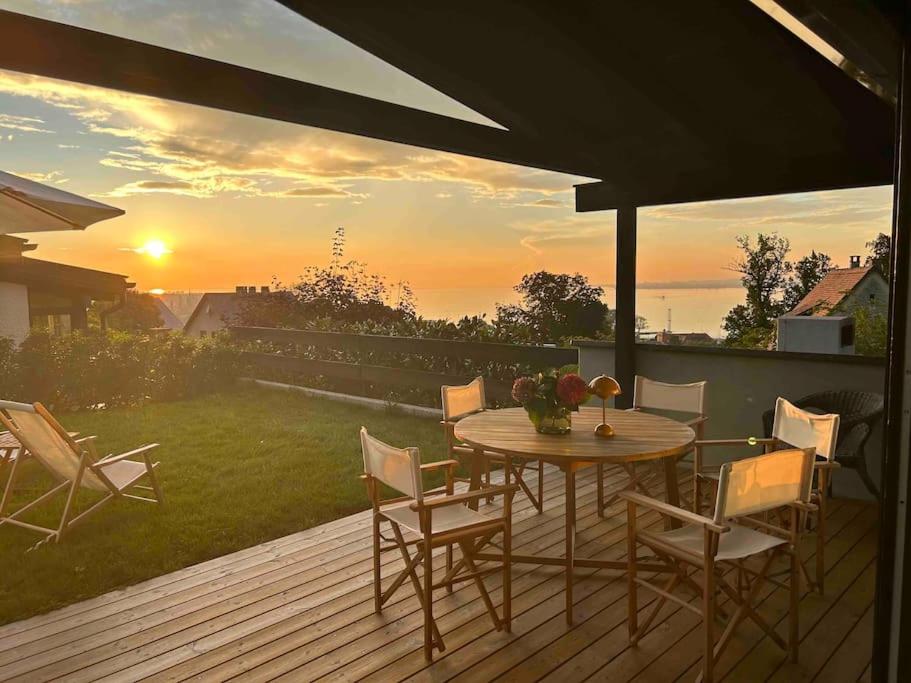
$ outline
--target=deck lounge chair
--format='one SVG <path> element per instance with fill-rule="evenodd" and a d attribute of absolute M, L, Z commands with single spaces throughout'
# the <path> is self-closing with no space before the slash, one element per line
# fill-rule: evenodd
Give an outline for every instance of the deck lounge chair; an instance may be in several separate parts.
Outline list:
<path fill-rule="evenodd" d="M 24 458 L 18 457 L 13 460 L 10 477 L 0 502 L 0 525 L 9 524 L 25 528 L 45 535 L 34 547 L 53 541 L 57 542 L 70 528 L 115 498 L 126 498 L 157 503 L 162 503 L 162 495 L 154 471 L 158 464 L 151 461 L 150 453 L 159 444 L 149 444 L 125 453 L 99 458 L 94 443 L 93 435 L 74 440 L 41 403 L 29 404 L 0 401 L 0 422 L 22 445 L 29 456 L 40 463 L 59 482 L 48 491 L 14 511 L 9 511 L 10 503 L 20 465 Z M 21 515 L 62 492 L 67 494 L 66 503 L 56 529 L 44 527 L 21 520 Z M 105 493 L 104 497 L 79 514 L 74 514 L 74 507 L 79 493 L 84 489 Z M 127 492 L 136 490 L 149 491 L 154 497 Z M 140 481 L 147 477 L 149 486 L 140 485 Z M 143 457 L 143 462 L 136 462 L 130 458 Z"/>

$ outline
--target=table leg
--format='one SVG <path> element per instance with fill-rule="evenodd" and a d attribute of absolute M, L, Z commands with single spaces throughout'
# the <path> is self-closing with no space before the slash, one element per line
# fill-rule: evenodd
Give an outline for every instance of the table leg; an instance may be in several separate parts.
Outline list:
<path fill-rule="evenodd" d="M 575 470 L 570 466 L 565 469 L 565 503 L 566 507 L 565 518 L 565 557 L 566 561 L 565 574 L 565 598 L 566 620 L 568 625 L 573 626 L 573 589 L 574 567 L 574 550 L 576 526 L 575 477 Z"/>
<path fill-rule="evenodd" d="M 482 451 L 474 450 L 472 454 L 470 468 L 470 475 L 469 490 L 473 491 L 481 488 L 481 482 L 483 471 L 484 460 Z M 468 502 L 468 507 L 473 510 L 478 510 L 479 501 L 476 499 Z"/>
<path fill-rule="evenodd" d="M 669 504 L 675 507 L 679 507 L 680 502 L 677 469 L 677 459 L 673 457 L 664 457 L 664 462 L 666 485 L 666 499 Z M 672 529 L 681 527 L 681 521 L 669 518 L 665 522 L 666 526 Z"/>

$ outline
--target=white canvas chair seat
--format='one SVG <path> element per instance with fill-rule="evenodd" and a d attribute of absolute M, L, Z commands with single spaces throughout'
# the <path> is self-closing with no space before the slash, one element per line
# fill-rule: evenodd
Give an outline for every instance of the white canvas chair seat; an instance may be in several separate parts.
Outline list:
<path fill-rule="evenodd" d="M 129 452 L 99 460 L 92 437 L 75 440 L 40 403 L 28 404 L 0 401 L 0 421 L 23 447 L 21 451 L 38 462 L 53 476 L 57 483 L 52 489 L 14 511 L 9 510 L 12 494 L 23 457 L 18 457 L 13 461 L 12 470 L 0 503 L 0 525 L 9 524 L 44 534 L 45 538 L 33 547 L 52 541 L 58 542 L 64 533 L 91 513 L 116 498 L 128 498 L 161 504 L 162 496 L 155 474 L 158 463 L 151 461 L 149 453 L 159 444 L 149 444 Z M 21 515 L 59 493 L 67 493 L 66 501 L 57 528 L 44 527 L 24 521 Z M 74 515 L 74 504 L 83 488 L 106 495 L 78 515 Z M 139 483 L 143 478 L 148 478 L 148 487 Z M 147 491 L 150 495 L 137 495 L 134 491 Z M 141 457 L 141 462 L 129 459 Z"/>
<path fill-rule="evenodd" d="M 463 455 L 470 459 L 480 458 L 483 462 L 484 486 L 491 487 L 490 463 L 505 466 L 507 458 L 501 454 L 488 451 L 477 452 L 471 447 L 459 442 L 454 436 L 454 425 L 461 419 L 486 410 L 486 397 L 483 377 L 477 377 L 465 386 L 441 386 L 442 421 L 449 449 L 450 457 Z M 538 479 L 537 494 L 533 493 L 523 477 L 528 461 L 523 460 L 510 466 L 511 474 L 538 512 L 543 512 L 543 460 L 537 463 Z M 488 496 L 487 501 L 491 502 L 492 498 Z"/>
<path fill-rule="evenodd" d="M 415 448 L 397 448 L 371 437 L 363 426 L 360 432 L 365 471 L 363 476 L 373 508 L 373 560 L 375 613 L 380 614 L 383 606 L 401 585 L 410 580 L 424 615 L 424 657 L 431 662 L 434 647 L 441 652 L 446 648 L 433 616 L 433 589 L 445 587 L 451 593 L 455 582 L 474 581 L 496 630 L 511 630 L 511 501 L 518 486 L 510 485 L 459 493 L 454 493 L 454 470 L 458 463 L 455 459 L 421 465 L 419 451 Z M 381 552 L 399 550 L 405 567 L 386 589 L 382 591 Z M 443 495 L 427 496 L 422 483 L 422 470 L 446 469 L 446 487 Z M 502 534 L 502 561 L 494 566 L 476 564 L 476 556 L 497 534 Z M 491 494 L 504 496 L 502 515 L 495 517 L 482 514 L 468 508 L 469 504 Z M 483 581 L 484 577 L 494 572 L 502 572 L 503 617 L 499 616 Z M 446 546 L 445 575 L 435 584 L 433 580 L 433 547 Z M 380 482 L 404 494 L 404 498 L 384 502 L 380 497 Z M 457 543 L 463 554 L 457 564 L 453 560 L 453 547 Z M 385 535 L 382 527 L 386 524 L 390 525 L 394 540 Z M 417 535 L 417 539 L 406 541 L 402 530 Z M 421 578 L 416 571 L 420 566 L 424 572 Z"/>
<path fill-rule="evenodd" d="M 744 559 L 786 544 L 788 540 L 740 524 L 728 523 L 728 530 L 719 536 L 715 561 L 727 561 Z M 649 534 L 663 544 L 669 544 L 677 547 L 686 552 L 701 556 L 704 554 L 704 528 L 693 525 L 686 525 L 677 529 Z"/>
<path fill-rule="evenodd" d="M 433 512 L 431 524 L 431 534 L 438 534 L 458 530 L 463 530 L 475 526 L 488 524 L 497 520 L 462 505 L 443 507 Z M 387 519 L 416 534 L 422 534 L 419 516 L 417 512 L 411 509 L 409 501 L 380 507 L 380 514 Z"/>
<path fill-rule="evenodd" d="M 145 463 L 126 460 L 104 464 L 103 460 L 99 464 L 104 475 L 118 491 L 123 491 L 129 488 L 148 473 Z"/>

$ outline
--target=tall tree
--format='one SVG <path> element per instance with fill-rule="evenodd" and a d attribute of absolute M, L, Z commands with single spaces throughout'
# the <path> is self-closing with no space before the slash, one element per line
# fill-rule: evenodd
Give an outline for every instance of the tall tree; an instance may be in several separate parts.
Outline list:
<path fill-rule="evenodd" d="M 828 254 L 814 251 L 797 261 L 793 266 L 793 274 L 785 286 L 783 299 L 784 309 L 788 311 L 794 308 L 823 278 L 831 269 L 836 268 Z"/>
<path fill-rule="evenodd" d="M 732 345 L 766 345 L 772 340 L 775 319 L 785 311 L 784 303 L 778 296 L 785 285 L 793 268 L 787 260 L 790 245 L 788 240 L 775 234 L 768 235 L 759 233 L 754 244 L 748 235 L 739 236 L 736 241 L 743 255 L 731 265 L 730 269 L 741 274 L 741 282 L 746 291 L 746 303 L 737 306 L 728 313 L 723 323 L 727 335 L 726 342 Z"/>
<path fill-rule="evenodd" d="M 891 252 L 891 236 L 879 232 L 876 238 L 866 243 L 866 246 L 870 251 L 865 260 L 865 265 L 874 267 L 886 280 L 889 280 L 889 272 Z"/>
<path fill-rule="evenodd" d="M 498 305 L 495 327 L 516 329 L 517 337 L 541 342 L 557 341 L 571 337 L 592 337 L 604 332 L 608 319 L 608 307 L 600 300 L 604 289 L 590 284 L 585 276 L 578 274 L 556 274 L 544 271 L 523 275 L 521 282 L 513 289 L 523 296 L 519 305 Z"/>

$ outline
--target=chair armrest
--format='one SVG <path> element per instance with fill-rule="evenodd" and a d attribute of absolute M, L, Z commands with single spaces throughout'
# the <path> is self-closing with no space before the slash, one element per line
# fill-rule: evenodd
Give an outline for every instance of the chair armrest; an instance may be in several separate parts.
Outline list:
<path fill-rule="evenodd" d="M 738 439 L 725 439 L 703 440 L 697 440 L 695 443 L 696 446 L 721 446 L 744 445 L 773 445 L 778 441 L 773 438 L 753 438 L 753 443 L 747 438 L 740 438 Z"/>
<path fill-rule="evenodd" d="M 713 519 L 702 516 L 684 509 L 676 507 L 665 502 L 651 498 L 642 494 L 629 491 L 622 491 L 617 496 L 637 505 L 655 510 L 661 514 L 675 518 L 688 524 L 703 526 L 718 533 L 728 532 L 728 527 L 716 524 Z"/>
<path fill-rule="evenodd" d="M 835 461 L 816 461 L 814 464 L 814 469 L 821 469 L 832 470 L 841 468 L 841 464 Z"/>
<path fill-rule="evenodd" d="M 452 459 L 445 460 L 421 464 L 420 468 L 422 471 L 431 470 L 437 469 L 445 467 L 458 467 L 460 463 L 456 460 Z"/>
<path fill-rule="evenodd" d="M 76 444 L 80 444 L 97 439 L 97 435 L 91 435 L 83 437 L 79 438 L 73 440 Z"/>
<path fill-rule="evenodd" d="M 421 507 L 430 509 L 468 502 L 478 499 L 501 495 L 511 492 L 514 493 L 519 490 L 519 486 L 515 484 L 503 485 L 455 494 L 430 500 L 425 500 L 421 502 L 415 502 L 411 504 L 410 509 L 417 512 Z"/>
<path fill-rule="evenodd" d="M 155 443 L 145 445 L 133 450 L 117 455 L 109 455 L 95 463 L 93 467 L 103 467 L 135 456 L 140 455 L 159 447 L 160 444 Z"/>

